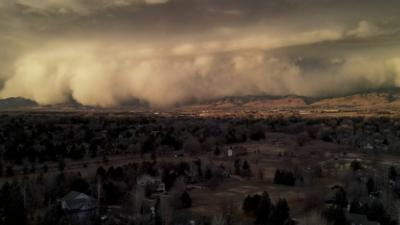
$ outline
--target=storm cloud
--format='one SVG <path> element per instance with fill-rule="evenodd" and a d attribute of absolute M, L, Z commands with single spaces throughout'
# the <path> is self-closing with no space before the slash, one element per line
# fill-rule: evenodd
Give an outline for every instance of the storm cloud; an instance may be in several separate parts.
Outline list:
<path fill-rule="evenodd" d="M 114 106 L 131 99 L 145 100 L 155 107 L 166 107 L 194 100 L 201 100 L 236 95 L 288 95 L 319 96 L 336 95 L 382 87 L 400 87 L 400 19 L 396 12 L 400 4 L 395 1 L 384 2 L 353 0 L 346 1 L 314 0 L 255 1 L 235 0 L 68 0 L 5 0 L 0 3 L 0 63 L 1 97 L 26 97 L 44 105 L 62 103 L 73 99 L 81 104 L 106 107 Z"/>

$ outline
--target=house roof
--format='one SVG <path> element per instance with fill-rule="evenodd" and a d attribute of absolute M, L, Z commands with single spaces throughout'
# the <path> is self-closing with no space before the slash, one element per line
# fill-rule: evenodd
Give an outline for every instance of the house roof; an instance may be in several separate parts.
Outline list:
<path fill-rule="evenodd" d="M 63 208 L 68 210 L 77 211 L 81 211 L 88 210 L 96 208 L 97 204 L 97 200 L 92 197 L 83 193 L 78 192 L 74 191 L 72 191 L 62 198 Z"/>
<path fill-rule="evenodd" d="M 138 183 L 154 183 L 161 182 L 161 178 L 157 177 L 153 177 L 148 175 L 143 175 L 137 178 L 137 180 Z"/>
<path fill-rule="evenodd" d="M 349 213 L 348 215 L 347 213 L 347 218 L 351 225 L 380 225 L 380 223 L 373 221 L 369 221 L 366 216 L 367 215 L 355 214 Z"/>

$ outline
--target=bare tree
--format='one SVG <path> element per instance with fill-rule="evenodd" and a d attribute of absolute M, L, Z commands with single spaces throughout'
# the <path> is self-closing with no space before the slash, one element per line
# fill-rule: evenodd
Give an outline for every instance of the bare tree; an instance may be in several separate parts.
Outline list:
<path fill-rule="evenodd" d="M 145 196 L 145 191 L 143 187 L 136 187 L 135 191 L 134 189 L 133 200 L 134 211 L 137 215 L 138 214 L 140 213 L 142 208 L 144 204 Z"/>
<path fill-rule="evenodd" d="M 173 219 L 173 215 L 174 211 L 169 198 L 168 196 L 161 196 L 160 201 L 160 205 L 161 217 L 164 225 L 169 225 L 172 223 Z"/>
<path fill-rule="evenodd" d="M 236 219 L 234 218 L 237 213 L 237 207 L 235 204 L 234 200 L 227 198 L 226 198 L 222 200 L 220 204 L 220 208 L 221 214 L 225 220 L 225 225 L 232 225 Z"/>
<path fill-rule="evenodd" d="M 264 179 L 264 172 L 263 168 L 259 166 L 258 168 L 258 172 L 257 175 L 260 181 L 263 181 Z"/>
<path fill-rule="evenodd" d="M 175 183 L 170 192 L 170 200 L 171 206 L 173 206 L 175 208 L 182 208 L 183 206 L 183 204 L 181 198 L 182 194 L 186 191 L 186 185 L 183 179 L 179 178 Z"/>
<path fill-rule="evenodd" d="M 304 198 L 304 206 L 303 210 L 306 212 L 310 212 L 316 209 L 318 209 L 323 208 L 324 204 L 324 198 L 325 190 L 323 189 L 314 189 L 306 192 Z"/>
<path fill-rule="evenodd" d="M 356 180 L 352 180 L 347 186 L 347 195 L 350 200 L 356 200 L 369 195 L 368 194 L 365 184 L 360 182 Z"/>
<path fill-rule="evenodd" d="M 225 217 L 221 214 L 217 215 L 216 215 L 212 218 L 211 225 L 226 225 L 226 221 Z"/>
<path fill-rule="evenodd" d="M 394 209 L 394 215 L 392 215 L 392 219 L 393 218 L 397 219 L 397 221 L 400 221 L 400 200 L 396 200 L 398 201 L 395 201 L 394 206 L 395 211 Z"/>
<path fill-rule="evenodd" d="M 299 221 L 299 225 L 328 225 L 327 221 L 322 217 L 321 213 L 315 211 L 311 213 L 310 214 L 303 217 L 298 220 Z"/>

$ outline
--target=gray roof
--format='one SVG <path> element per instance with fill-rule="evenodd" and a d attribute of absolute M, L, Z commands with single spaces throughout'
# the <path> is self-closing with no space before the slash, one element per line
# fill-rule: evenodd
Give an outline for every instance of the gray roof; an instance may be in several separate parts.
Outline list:
<path fill-rule="evenodd" d="M 74 191 L 72 191 L 62 198 L 62 205 L 63 209 L 69 210 L 72 211 L 82 211 L 94 209 L 97 207 L 97 200 L 92 197 L 83 193 L 78 192 Z"/>
<path fill-rule="evenodd" d="M 380 225 L 380 223 L 373 221 L 369 221 L 366 215 L 356 214 L 349 213 L 348 215 L 347 213 L 347 218 L 351 225 Z"/>

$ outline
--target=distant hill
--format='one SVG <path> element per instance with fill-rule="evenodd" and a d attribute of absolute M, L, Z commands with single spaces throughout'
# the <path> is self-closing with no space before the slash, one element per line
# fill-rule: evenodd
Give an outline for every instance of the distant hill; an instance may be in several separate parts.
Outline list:
<path fill-rule="evenodd" d="M 18 97 L 11 97 L 13 98 L 0 99 L 0 110 L 9 110 L 20 109 L 24 108 L 37 107 L 38 105 L 37 103 L 31 100 L 26 99 Z"/>
<path fill-rule="evenodd" d="M 313 106 L 332 107 L 360 107 L 364 108 L 389 107 L 400 107 L 400 89 L 394 88 L 388 89 L 380 89 L 346 96 L 336 97 L 321 99 L 310 104 Z"/>
<path fill-rule="evenodd" d="M 381 106 L 390 105 L 392 102 L 389 95 L 384 93 L 369 93 L 367 94 L 358 94 L 344 97 L 330 98 L 321 100 L 311 104 L 313 106 L 318 106 L 335 107 L 333 106 L 342 107 L 374 107 Z"/>
<path fill-rule="evenodd" d="M 386 89 L 381 89 L 341 96 L 325 97 L 314 98 L 298 96 L 283 96 L 279 97 L 267 96 L 249 96 L 227 97 L 206 101 L 185 106 L 186 109 L 222 109 L 235 108 L 258 109 L 281 107 L 324 107 L 328 108 L 343 107 L 375 108 L 378 107 L 400 107 L 400 89 L 396 88 L 390 88 Z"/>
<path fill-rule="evenodd" d="M 189 109 L 199 109 L 203 108 L 205 109 L 209 108 L 218 109 L 241 108 L 240 107 L 248 109 L 257 109 L 275 107 L 295 107 L 306 106 L 306 102 L 302 97 L 294 96 L 284 96 L 280 97 L 268 96 L 240 96 L 236 97 L 228 97 L 196 103 L 184 106 L 184 108 Z"/>

